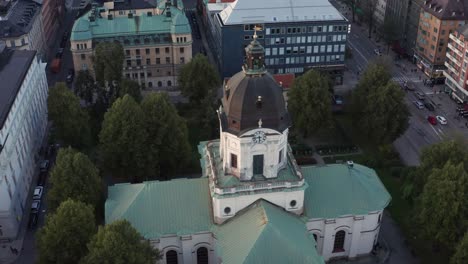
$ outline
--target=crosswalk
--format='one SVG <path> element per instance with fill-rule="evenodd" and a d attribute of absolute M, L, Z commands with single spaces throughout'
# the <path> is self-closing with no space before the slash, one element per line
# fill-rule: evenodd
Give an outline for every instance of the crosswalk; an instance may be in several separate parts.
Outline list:
<path fill-rule="evenodd" d="M 420 79 L 415 77 L 411 78 L 410 78 L 406 76 L 396 76 L 392 77 L 392 79 L 394 82 L 401 83 L 408 82 L 419 83 L 423 81 L 421 80 Z"/>

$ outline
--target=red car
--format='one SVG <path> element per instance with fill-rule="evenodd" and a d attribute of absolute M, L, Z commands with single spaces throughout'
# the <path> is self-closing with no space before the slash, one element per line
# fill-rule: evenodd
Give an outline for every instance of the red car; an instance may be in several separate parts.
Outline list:
<path fill-rule="evenodd" d="M 436 117 L 432 116 L 428 116 L 427 120 L 428 120 L 430 124 L 435 125 L 437 125 L 437 121 Z"/>

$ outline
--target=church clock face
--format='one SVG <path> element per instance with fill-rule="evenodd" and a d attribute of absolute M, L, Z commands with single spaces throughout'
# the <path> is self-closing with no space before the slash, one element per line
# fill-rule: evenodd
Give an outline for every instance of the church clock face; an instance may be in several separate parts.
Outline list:
<path fill-rule="evenodd" d="M 265 132 L 261 131 L 256 131 L 258 132 L 255 132 L 252 139 L 253 143 L 257 144 L 261 144 L 261 143 L 265 142 L 266 138 L 266 136 Z"/>

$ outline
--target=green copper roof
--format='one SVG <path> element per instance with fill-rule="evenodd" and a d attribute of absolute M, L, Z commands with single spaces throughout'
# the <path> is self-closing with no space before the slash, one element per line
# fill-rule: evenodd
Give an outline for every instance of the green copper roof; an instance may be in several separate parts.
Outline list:
<path fill-rule="evenodd" d="M 312 166 L 302 167 L 302 172 L 306 181 L 309 186 L 305 191 L 305 214 L 309 219 L 318 218 L 334 218 L 346 215 L 361 215 L 384 209 L 390 203 L 391 197 L 382 183 L 374 170 L 365 166 L 354 164 L 352 168 L 345 164 L 331 164 L 322 166 Z"/>
<path fill-rule="evenodd" d="M 198 178 L 196 179 L 180 179 L 162 182 L 157 181 L 153 181 L 136 184 L 117 184 L 108 188 L 108 198 L 105 205 L 105 222 L 108 224 L 119 219 L 127 219 L 145 238 L 152 239 L 158 238 L 165 235 L 176 234 L 180 235 L 197 233 L 198 232 L 209 231 L 212 224 L 211 205 L 208 187 L 208 178 Z"/>
<path fill-rule="evenodd" d="M 263 200 L 259 200 L 239 214 L 234 218 L 229 220 L 221 226 L 215 228 L 215 234 L 218 242 L 217 249 L 223 264 L 236 264 L 241 263 L 248 264 L 267 263 L 271 264 L 280 263 L 293 263 L 297 264 L 304 263 L 324 263 L 323 258 L 318 255 L 315 248 L 316 244 L 312 235 L 307 232 L 305 224 L 300 218 L 287 212 L 282 209 Z"/>
<path fill-rule="evenodd" d="M 127 16 L 115 17 L 111 20 L 106 17 L 96 18 L 94 22 L 90 22 L 88 18 L 91 12 L 91 11 L 79 18 L 74 24 L 71 35 L 71 40 L 85 40 L 95 38 L 119 37 L 127 36 L 148 35 L 165 33 L 186 34 L 191 34 L 191 29 L 188 20 L 184 13 L 177 8 L 171 7 L 172 16 L 169 18 L 164 15 L 166 14 L 149 16 L 146 14 L 142 14 L 129 19 Z"/>

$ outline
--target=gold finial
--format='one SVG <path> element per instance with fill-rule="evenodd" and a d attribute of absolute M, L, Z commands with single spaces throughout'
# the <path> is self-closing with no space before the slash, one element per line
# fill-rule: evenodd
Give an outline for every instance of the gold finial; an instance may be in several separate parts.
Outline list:
<path fill-rule="evenodd" d="M 255 26 L 254 29 L 254 34 L 253 39 L 256 40 L 257 38 L 258 37 L 256 32 L 258 32 L 256 31 L 261 29 L 257 26 Z"/>

